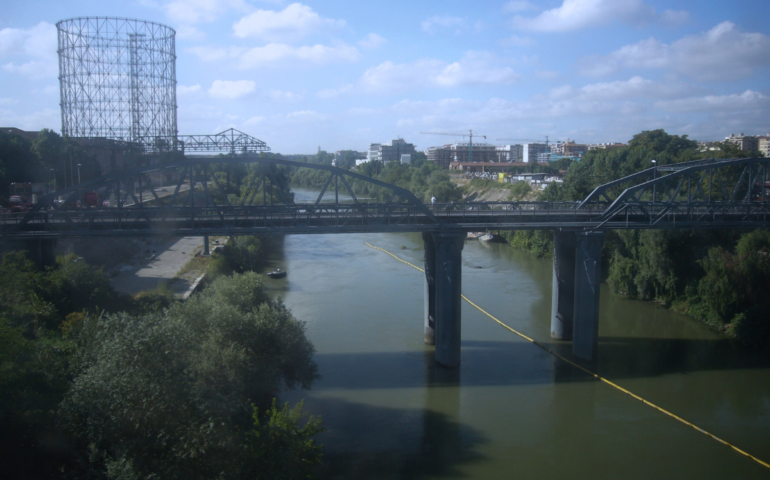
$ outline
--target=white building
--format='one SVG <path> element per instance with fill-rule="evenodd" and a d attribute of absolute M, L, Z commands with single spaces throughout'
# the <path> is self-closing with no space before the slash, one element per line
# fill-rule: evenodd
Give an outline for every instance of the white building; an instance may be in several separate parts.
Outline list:
<path fill-rule="evenodd" d="M 368 161 L 381 161 L 381 150 L 382 144 L 378 143 L 371 143 L 368 152 Z"/>
<path fill-rule="evenodd" d="M 402 154 L 400 160 L 402 164 L 406 163 L 407 164 L 411 164 L 411 154 Z"/>
<path fill-rule="evenodd" d="M 538 163 L 538 155 L 542 153 L 550 153 L 547 145 L 543 143 L 527 143 L 522 146 L 523 151 L 522 154 L 522 162 L 527 163 Z"/>

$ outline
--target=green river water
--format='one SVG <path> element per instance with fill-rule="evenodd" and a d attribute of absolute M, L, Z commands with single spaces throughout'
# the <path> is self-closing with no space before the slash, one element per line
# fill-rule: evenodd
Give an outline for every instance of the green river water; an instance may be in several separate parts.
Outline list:
<path fill-rule="evenodd" d="M 464 301 L 462 313 L 462 365 L 454 371 L 435 366 L 432 347 L 423 344 L 423 277 L 420 272 L 365 244 L 379 246 L 420 267 L 423 245 L 419 234 L 288 235 L 272 264 L 290 272 L 284 280 L 271 280 L 269 286 L 307 326 L 322 377 L 310 391 L 285 392 L 282 401 L 305 400 L 306 411 L 321 416 L 327 431 L 317 438 L 324 446 L 323 478 L 488 478 L 567 479 L 770 478 L 770 470 L 698 431 L 597 380 L 503 328 Z M 601 294 L 599 358 L 596 362 L 583 366 L 763 460 L 770 463 L 770 358 L 743 350 L 698 322 L 653 304 L 613 296 L 603 285 Z M 505 245 L 468 240 L 463 251 L 463 293 L 507 325 L 570 357 L 570 343 L 550 340 L 551 264 Z"/>

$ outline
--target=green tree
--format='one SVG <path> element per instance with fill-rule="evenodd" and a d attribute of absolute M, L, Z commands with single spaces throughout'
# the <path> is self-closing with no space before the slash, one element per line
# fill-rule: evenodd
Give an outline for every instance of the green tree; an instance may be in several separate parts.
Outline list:
<path fill-rule="evenodd" d="M 314 349 L 305 336 L 305 326 L 280 303 L 268 301 L 259 276 L 253 273 L 219 278 L 200 294 L 163 312 L 135 317 L 125 314 L 108 315 L 91 324 L 83 349 L 86 353 L 82 369 L 61 407 L 62 423 L 78 442 L 80 472 L 91 469 L 108 478 L 239 478 L 254 465 L 254 430 L 265 433 L 253 420 L 254 406 L 268 415 L 261 422 L 277 416 L 270 408 L 273 399 L 282 388 L 309 388 L 318 376 L 316 364 L 312 360 Z M 299 462 L 313 455 L 306 441 L 287 445 L 309 450 L 284 453 Z M 277 464 L 282 470 L 297 471 L 286 460 Z M 295 411 L 285 421 L 294 421 L 293 428 L 301 430 Z M 317 424 L 312 420 L 305 436 L 317 431 Z M 274 472 L 264 471 L 261 478 L 270 478 Z"/>

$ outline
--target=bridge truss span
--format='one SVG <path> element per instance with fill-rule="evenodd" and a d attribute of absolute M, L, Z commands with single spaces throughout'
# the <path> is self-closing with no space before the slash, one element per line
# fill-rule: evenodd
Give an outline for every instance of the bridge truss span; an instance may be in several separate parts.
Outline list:
<path fill-rule="evenodd" d="M 465 202 L 425 205 L 408 190 L 333 166 L 294 162 L 265 155 L 236 157 L 198 157 L 122 170 L 43 197 L 29 212 L 0 215 L 0 235 L 7 239 L 53 238 L 79 236 L 142 235 L 220 235 L 385 232 L 457 232 L 499 230 L 601 231 L 610 229 L 735 228 L 770 227 L 770 203 L 768 199 L 768 159 L 712 160 L 657 166 L 598 187 L 583 202 Z M 297 202 L 289 186 L 290 172 L 311 169 L 315 183 L 323 186 L 315 199 Z M 379 190 L 376 202 L 358 192 Z"/>
<path fill-rule="evenodd" d="M 611 225 L 637 220 L 647 224 L 649 228 L 676 228 L 678 221 L 680 228 L 727 227 L 766 227 L 770 209 L 768 175 L 770 159 L 762 158 L 741 159 L 712 159 L 666 165 L 659 165 L 598 187 L 579 205 L 577 209 L 605 206 L 601 221 L 595 228 L 599 229 Z M 620 186 L 632 184 L 618 193 Z"/>

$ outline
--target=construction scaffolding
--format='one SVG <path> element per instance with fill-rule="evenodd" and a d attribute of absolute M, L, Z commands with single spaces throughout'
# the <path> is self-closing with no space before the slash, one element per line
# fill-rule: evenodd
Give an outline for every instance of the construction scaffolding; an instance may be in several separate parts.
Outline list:
<path fill-rule="evenodd" d="M 144 153 L 172 150 L 177 140 L 177 127 L 175 31 L 169 27 L 152 22 L 131 19 L 96 17 L 80 17 L 57 22 L 62 126 L 62 134 L 72 137 L 114 140 L 134 144 Z"/>

